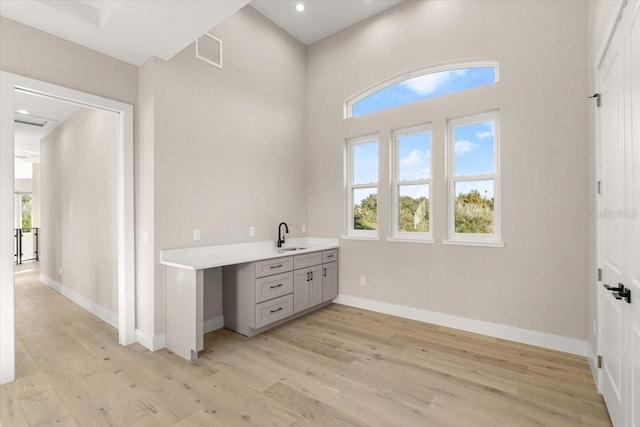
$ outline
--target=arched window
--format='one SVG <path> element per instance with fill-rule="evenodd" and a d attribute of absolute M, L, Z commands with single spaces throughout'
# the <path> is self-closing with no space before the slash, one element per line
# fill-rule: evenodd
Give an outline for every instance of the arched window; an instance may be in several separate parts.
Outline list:
<path fill-rule="evenodd" d="M 491 84 L 498 82 L 498 66 L 496 62 L 477 62 L 452 64 L 424 69 L 397 77 L 384 82 L 357 95 L 345 103 L 345 118 L 355 117 L 374 112 L 436 97 Z"/>

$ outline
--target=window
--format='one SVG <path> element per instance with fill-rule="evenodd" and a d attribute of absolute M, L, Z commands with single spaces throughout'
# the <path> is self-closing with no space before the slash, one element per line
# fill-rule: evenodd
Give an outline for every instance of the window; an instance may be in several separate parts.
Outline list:
<path fill-rule="evenodd" d="M 430 220 L 432 216 L 431 211 L 431 130 L 427 125 L 393 132 L 393 160 L 392 173 L 393 179 L 392 186 L 393 208 L 393 238 L 400 239 L 431 239 L 432 233 Z"/>
<path fill-rule="evenodd" d="M 476 242 L 500 241 L 499 204 L 499 137 L 498 112 L 449 121 L 448 127 L 449 173 L 449 237 L 452 240 Z"/>
<path fill-rule="evenodd" d="M 376 136 L 368 136 L 362 138 L 352 139 L 347 141 L 348 151 L 348 234 L 353 236 L 368 237 L 377 237 L 378 221 L 378 140 Z"/>
<path fill-rule="evenodd" d="M 30 232 L 32 227 L 32 197 L 31 193 L 23 193 L 21 196 L 22 205 L 21 203 L 21 216 L 22 218 L 21 223 L 21 227 L 24 232 Z"/>
<path fill-rule="evenodd" d="M 406 74 L 385 82 L 354 97 L 346 103 L 345 117 L 355 117 L 402 105 L 466 90 L 498 82 L 498 70 L 496 62 L 479 62 L 451 65 L 444 67 L 437 67 Z"/>

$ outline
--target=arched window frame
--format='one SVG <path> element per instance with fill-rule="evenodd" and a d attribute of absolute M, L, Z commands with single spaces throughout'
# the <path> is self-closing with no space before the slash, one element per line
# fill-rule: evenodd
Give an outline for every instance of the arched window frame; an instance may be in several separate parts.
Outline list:
<path fill-rule="evenodd" d="M 475 68 L 486 68 L 490 67 L 495 69 L 495 79 L 494 84 L 499 82 L 499 62 L 494 59 L 479 59 L 475 60 L 469 60 L 458 62 L 441 64 L 427 67 L 416 70 L 393 77 L 368 88 L 346 100 L 344 104 L 344 119 L 353 118 L 353 106 L 364 99 L 383 89 L 405 81 L 431 74 L 462 69 Z M 426 98 L 426 99 L 414 101 L 419 103 L 433 98 Z M 461 92 L 475 88 L 461 90 Z M 437 95 L 435 98 L 441 97 Z M 442 96 L 450 95 L 448 94 Z"/>

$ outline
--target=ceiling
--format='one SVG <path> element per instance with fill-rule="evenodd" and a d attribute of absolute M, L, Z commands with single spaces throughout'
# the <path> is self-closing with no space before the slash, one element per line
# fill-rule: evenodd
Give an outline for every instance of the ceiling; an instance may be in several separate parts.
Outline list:
<path fill-rule="evenodd" d="M 402 0 L 280 0 L 254 0 L 250 5 L 303 43 L 309 45 L 383 11 L 401 2 Z M 301 13 L 297 11 L 295 5 L 299 3 L 304 4 L 305 8 Z"/>
<path fill-rule="evenodd" d="M 247 4 L 250 0 L 218 1 L 183 0 L 0 0 L 0 14 L 11 19 L 36 28 L 135 65 L 139 65 L 152 56 L 168 60 L 203 34 Z"/>
<path fill-rule="evenodd" d="M 249 3 L 248 0 L 20 0 L 0 0 L 0 14 L 6 17 L 138 66 L 152 56 L 168 60 L 203 34 Z M 403 0 L 255 0 L 250 4 L 262 14 L 305 44 L 310 44 L 374 15 L 397 4 Z M 304 12 L 298 12 L 295 7 L 298 2 L 305 5 Z"/>

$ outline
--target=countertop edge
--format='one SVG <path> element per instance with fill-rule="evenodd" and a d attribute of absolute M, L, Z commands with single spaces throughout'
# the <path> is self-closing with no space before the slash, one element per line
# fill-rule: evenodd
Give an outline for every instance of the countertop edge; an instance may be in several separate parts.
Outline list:
<path fill-rule="evenodd" d="M 339 240 L 335 238 L 335 243 L 324 242 L 320 244 L 304 244 L 296 243 L 293 239 L 289 246 L 306 245 L 307 249 L 294 252 L 274 253 L 274 248 L 269 246 L 265 246 L 265 242 L 255 242 L 256 252 L 252 254 L 238 254 L 238 256 L 229 255 L 228 253 L 211 253 L 207 254 L 206 251 L 213 248 L 219 252 L 225 251 L 225 247 L 232 248 L 237 248 L 239 244 L 220 245 L 198 248 L 204 253 L 197 253 L 187 254 L 180 256 L 175 254 L 181 250 L 168 250 L 172 255 L 162 254 L 166 251 L 161 251 L 160 264 L 171 267 L 195 271 L 232 265 L 263 260 L 273 259 L 339 248 Z M 185 252 L 194 250 L 194 248 L 184 248 Z M 206 261 L 201 259 L 206 257 Z"/>

